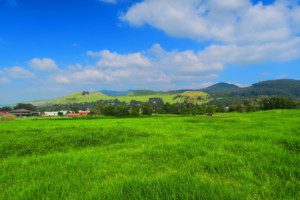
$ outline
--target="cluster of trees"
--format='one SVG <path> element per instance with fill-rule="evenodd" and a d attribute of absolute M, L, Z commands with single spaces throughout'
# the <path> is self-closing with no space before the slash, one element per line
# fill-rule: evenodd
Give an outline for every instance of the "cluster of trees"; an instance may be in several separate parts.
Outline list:
<path fill-rule="evenodd" d="M 9 112 L 13 110 L 22 109 L 30 110 L 31 111 L 35 111 L 36 109 L 37 108 L 33 105 L 28 103 L 29 104 L 23 103 L 18 103 L 16 106 L 12 107 L 7 106 L 0 108 L 0 111 L 4 111 Z"/>
<path fill-rule="evenodd" d="M 32 111 L 35 111 L 36 110 L 35 106 L 31 105 L 33 104 L 27 103 L 28 104 L 22 103 L 18 103 L 13 109 L 15 110 L 20 109 L 24 109 Z"/>
<path fill-rule="evenodd" d="M 296 108 L 297 105 L 296 102 L 295 102 L 290 99 L 288 99 L 284 97 L 273 97 L 271 98 L 267 98 L 262 100 L 261 105 L 261 109 L 264 110 L 282 109 L 291 109 Z"/>
<path fill-rule="evenodd" d="M 11 107 L 7 106 L 0 108 L 0 111 L 10 112 L 12 109 Z"/>
<path fill-rule="evenodd" d="M 264 110 L 283 109 L 288 109 L 299 108 L 300 106 L 300 102 L 293 101 L 292 99 L 284 97 L 264 97 L 260 98 L 249 98 L 245 99 L 239 98 L 224 98 L 210 101 L 209 104 L 212 105 L 224 106 L 227 107 L 229 112 L 252 112 L 260 110 Z"/>
<path fill-rule="evenodd" d="M 134 104 L 135 105 L 130 104 L 126 105 L 127 104 L 117 105 L 107 105 L 99 104 L 92 110 L 92 114 L 123 117 L 126 116 L 138 116 L 142 115 L 149 116 L 154 113 L 159 114 L 166 114 L 187 115 L 204 115 L 202 114 L 212 115 L 216 112 L 225 112 L 225 109 L 220 109 L 216 106 L 210 105 L 206 105 L 206 106 L 189 103 L 178 103 L 174 104 L 166 103 L 161 106 L 157 106 L 157 105 L 150 102 L 146 102 L 148 103 Z"/>
<path fill-rule="evenodd" d="M 122 117 L 129 116 L 152 115 L 153 113 L 162 114 L 191 115 L 212 115 L 216 112 L 220 113 L 227 112 L 252 112 L 260 110 L 285 109 L 292 109 L 300 106 L 296 104 L 293 100 L 283 97 L 269 97 L 271 98 L 253 99 L 236 99 L 230 102 L 222 100 L 223 99 L 210 101 L 209 103 L 200 105 L 186 102 L 182 103 L 176 103 L 174 104 L 166 103 L 160 98 L 150 98 L 148 102 L 132 101 L 129 103 L 121 102 L 118 100 L 105 100 L 88 103 L 84 103 L 60 105 L 51 105 L 40 107 L 35 107 L 31 104 L 17 104 L 13 109 L 23 109 L 41 111 L 49 111 L 66 110 L 75 112 L 82 110 L 90 109 L 92 114 L 98 115 L 115 116 Z M 7 107 L 0 108 L 0 110 L 7 111 L 11 111 L 13 108 Z"/>
<path fill-rule="evenodd" d="M 83 91 L 82 94 L 83 96 L 88 95 L 91 93 L 88 91 Z"/>
<path fill-rule="evenodd" d="M 138 105 L 136 106 L 131 106 L 123 104 L 117 105 L 109 105 L 99 104 L 92 110 L 91 114 L 103 115 L 108 116 L 116 116 L 120 117 L 131 116 L 138 116 L 142 114 L 147 115 L 152 115 L 153 112 L 147 112 L 147 109 L 143 109 L 146 107 L 142 106 L 144 107 Z"/>
<path fill-rule="evenodd" d="M 139 102 L 137 101 L 133 101 L 129 104 L 124 103 L 120 104 L 111 104 L 107 105 L 103 104 L 99 104 L 94 108 L 92 113 L 97 114 L 111 116 L 128 116 L 151 115 L 154 113 L 161 114 L 191 115 L 208 115 L 210 116 L 217 112 L 217 113 L 232 112 L 254 112 L 260 110 L 285 109 L 292 109 L 297 107 L 297 104 L 293 100 L 283 97 L 270 97 L 272 98 L 254 99 L 246 99 L 232 102 L 230 106 L 226 106 L 220 103 L 212 102 L 205 104 L 200 105 L 191 103 L 174 103 L 176 104 L 164 103 L 161 99 L 157 98 L 151 99 L 146 103 Z"/>
<path fill-rule="evenodd" d="M 80 110 L 86 110 L 87 108 L 92 109 L 94 109 L 98 104 L 109 105 L 118 105 L 123 104 L 121 101 L 117 100 L 99 100 L 101 101 L 91 102 L 78 103 L 70 104 L 52 104 L 41 106 L 36 107 L 37 110 L 42 112 L 47 111 L 51 111 L 66 110 L 76 112 Z"/>

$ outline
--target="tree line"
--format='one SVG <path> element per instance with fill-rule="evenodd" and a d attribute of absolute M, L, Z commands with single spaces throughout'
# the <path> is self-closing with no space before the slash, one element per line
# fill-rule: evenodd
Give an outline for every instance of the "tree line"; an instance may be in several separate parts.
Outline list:
<path fill-rule="evenodd" d="M 90 109 L 92 114 L 99 115 L 123 117 L 130 116 L 140 116 L 142 115 L 149 116 L 153 114 L 164 114 L 187 115 L 207 115 L 211 116 L 215 113 L 234 112 L 253 112 L 261 110 L 286 109 L 300 108 L 299 102 L 298 104 L 294 101 L 288 98 L 282 97 L 268 97 L 260 99 L 252 99 L 234 100 L 230 103 L 217 100 L 213 100 L 206 104 L 195 104 L 187 102 L 177 103 L 172 104 L 166 103 L 160 98 L 150 98 L 148 102 L 132 101 L 129 103 L 122 102 L 118 100 L 105 100 L 88 103 L 83 103 L 59 105 L 54 105 L 40 106 L 36 107 L 31 104 L 18 104 L 14 107 L 2 107 L 0 110 L 5 111 L 10 111 L 13 109 L 24 109 L 41 112 L 48 111 L 54 111 L 67 110 L 77 112 L 80 110 L 85 110 Z"/>

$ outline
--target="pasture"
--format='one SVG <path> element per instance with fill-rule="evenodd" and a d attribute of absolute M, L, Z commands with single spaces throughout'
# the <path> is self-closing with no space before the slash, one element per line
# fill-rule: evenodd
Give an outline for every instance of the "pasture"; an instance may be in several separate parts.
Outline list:
<path fill-rule="evenodd" d="M 213 117 L 199 116 L 184 117 L 174 116 L 168 116 L 137 118 L 98 118 L 92 119 L 42 118 L 19 119 L 15 121 L 8 121 L 0 122 L 0 199 L 300 199 L 300 110 L 288 110 L 282 116 L 281 111 L 273 111 L 242 114 L 233 113 L 227 114 L 219 114 Z"/>
<path fill-rule="evenodd" d="M 206 103 L 209 99 L 209 95 L 206 93 L 198 91 L 186 91 L 188 92 L 178 93 L 157 92 L 143 93 L 130 93 L 126 95 L 120 96 L 109 96 L 104 94 L 100 92 L 92 92 L 86 95 L 82 95 L 82 92 L 73 93 L 63 97 L 57 99 L 53 101 L 49 101 L 48 103 L 57 104 L 72 104 L 77 103 L 94 102 L 102 100 L 115 100 L 117 99 L 122 102 L 130 103 L 131 101 L 135 101 L 148 102 L 150 98 L 161 98 L 164 102 L 173 103 L 188 101 L 194 103 Z M 32 102 L 36 105 L 42 105 L 48 102 Z"/>

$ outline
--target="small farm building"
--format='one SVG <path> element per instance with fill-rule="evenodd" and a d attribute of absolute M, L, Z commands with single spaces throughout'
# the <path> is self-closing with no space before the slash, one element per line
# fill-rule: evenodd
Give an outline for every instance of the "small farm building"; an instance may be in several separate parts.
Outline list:
<path fill-rule="evenodd" d="M 12 114 L 18 117 L 33 116 L 38 116 L 39 114 L 40 113 L 24 109 L 18 109 L 16 110 L 10 111 L 10 114 Z"/>

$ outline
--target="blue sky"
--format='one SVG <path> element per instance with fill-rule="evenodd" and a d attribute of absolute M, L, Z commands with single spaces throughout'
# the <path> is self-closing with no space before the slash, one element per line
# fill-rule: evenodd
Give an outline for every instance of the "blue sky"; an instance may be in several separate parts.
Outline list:
<path fill-rule="evenodd" d="M 114 90 L 143 89 L 168 90 L 184 88 L 200 88 L 222 81 L 246 85 L 263 80 L 283 78 L 300 79 L 300 14 L 299 0 L 258 1 L 242 0 L 167 0 L 163 1 L 153 0 L 0 0 L 0 104 L 58 97 L 76 91 L 110 89 Z"/>

